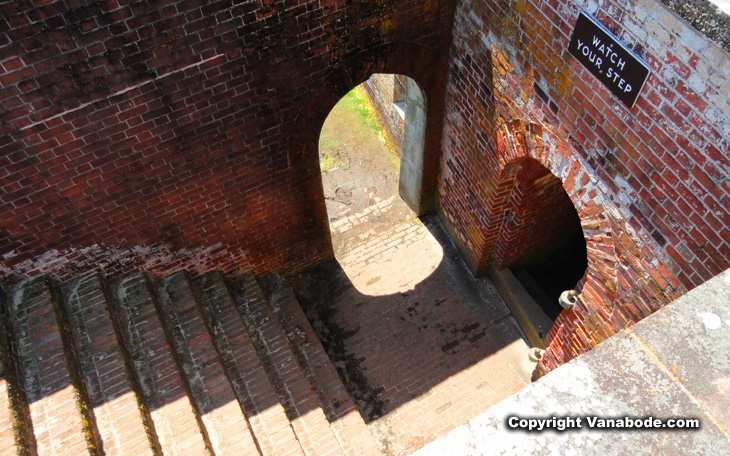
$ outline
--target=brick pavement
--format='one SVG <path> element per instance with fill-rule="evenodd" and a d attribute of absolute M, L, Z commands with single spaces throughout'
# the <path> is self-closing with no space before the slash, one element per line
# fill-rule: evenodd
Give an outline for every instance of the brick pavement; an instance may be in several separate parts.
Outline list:
<path fill-rule="evenodd" d="M 348 237 L 338 258 L 291 280 L 304 305 L 299 304 L 284 280 L 273 274 L 263 278 L 261 286 L 251 273 L 235 278 L 212 273 L 190 280 L 183 271 L 153 282 L 140 273 L 119 280 L 95 275 L 63 284 L 43 276 L 0 288 L 0 307 L 3 317 L 0 393 L 0 434 L 15 437 L 15 446 L 6 450 L 58 454 L 137 454 L 144 452 L 172 454 L 351 455 L 406 455 L 464 422 L 523 386 L 524 373 L 517 366 L 526 356 L 526 347 L 507 309 L 489 282 L 473 279 L 435 216 L 416 219 L 397 197 L 385 197 L 368 208 L 333 224 L 333 235 Z"/>
<path fill-rule="evenodd" d="M 360 213 L 336 220 L 331 225 L 333 244 L 343 246 L 336 254 L 337 259 L 290 279 L 300 301 L 345 384 L 383 452 L 390 455 L 406 455 L 445 433 L 525 386 L 507 346 L 514 343 L 526 346 L 514 329 L 504 337 L 504 327 L 514 328 L 511 315 L 489 282 L 473 278 L 448 240 L 437 217 L 433 215 L 420 219 L 402 216 L 404 203 L 396 196 L 372 205 Z"/>

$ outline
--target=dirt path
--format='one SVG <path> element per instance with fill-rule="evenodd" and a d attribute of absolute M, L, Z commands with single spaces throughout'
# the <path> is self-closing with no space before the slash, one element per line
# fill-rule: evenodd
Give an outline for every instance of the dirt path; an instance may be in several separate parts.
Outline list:
<path fill-rule="evenodd" d="M 332 230 L 333 244 L 337 259 L 356 246 L 365 238 L 366 233 L 373 234 L 387 231 L 397 223 L 410 220 L 416 223 L 415 215 L 398 196 L 399 162 L 396 153 L 389 145 L 375 119 L 374 113 L 368 112 L 369 104 L 363 90 L 358 88 L 340 101 L 332 111 L 324 124 L 320 139 L 320 164 L 323 169 L 323 184 L 329 220 L 331 225 L 345 217 L 363 213 L 367 208 L 394 197 L 394 209 L 378 215 L 367 227 L 356 227 L 346 230 Z"/>

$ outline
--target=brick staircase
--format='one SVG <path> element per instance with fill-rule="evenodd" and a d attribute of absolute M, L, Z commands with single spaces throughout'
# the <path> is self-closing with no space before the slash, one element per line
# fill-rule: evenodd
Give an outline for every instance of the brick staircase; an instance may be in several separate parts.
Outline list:
<path fill-rule="evenodd" d="M 191 280 L 183 271 L 154 282 L 139 274 L 112 281 L 96 274 L 68 283 L 56 283 L 45 275 L 10 285 L 0 284 L 0 430 L 0 454 L 37 455 L 145 455 L 370 455 L 381 454 L 289 287 L 278 275 L 269 275 L 260 282 L 249 273 L 229 279 L 216 272 Z"/>

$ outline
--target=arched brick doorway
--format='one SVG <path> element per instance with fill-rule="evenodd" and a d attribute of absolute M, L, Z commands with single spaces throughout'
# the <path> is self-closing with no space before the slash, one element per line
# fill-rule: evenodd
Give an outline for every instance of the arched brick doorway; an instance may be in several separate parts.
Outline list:
<path fill-rule="evenodd" d="M 407 42 L 396 42 L 369 48 L 342 59 L 340 65 L 331 69 L 327 78 L 309 98 L 306 109 L 302 110 L 296 123 L 297 128 L 290 133 L 291 140 L 288 156 L 290 171 L 300 174 L 303 181 L 319 181 L 319 188 L 312 186 L 308 192 L 303 192 L 296 197 L 303 203 L 311 207 L 311 220 L 317 231 L 329 233 L 327 215 L 321 183 L 318 154 L 319 135 L 325 120 L 336 103 L 352 89 L 365 81 L 374 73 L 386 73 L 404 75 L 416 82 L 423 96 L 425 123 L 422 152 L 420 148 L 412 156 L 414 174 L 410 180 L 416 184 L 400 193 L 411 209 L 419 216 L 431 210 L 434 204 L 440 155 L 443 118 L 443 103 L 445 96 L 446 74 L 432 70 L 444 65 L 445 57 L 420 44 Z M 406 157 L 402 159 L 402 168 L 410 159 Z"/>
<path fill-rule="evenodd" d="M 322 128 L 319 144 L 319 162 L 334 253 L 338 259 L 361 241 L 365 234 L 391 230 L 405 220 L 416 218 L 413 208 L 417 206 L 423 171 L 424 143 L 426 127 L 426 97 L 417 82 L 404 75 L 377 73 L 346 94 L 333 108 Z"/>
<path fill-rule="evenodd" d="M 479 269 L 484 271 L 491 265 L 499 268 L 518 260 L 541 244 L 551 240 L 551 236 L 543 235 L 531 240 L 514 236 L 519 232 L 519 217 L 523 217 L 523 221 L 531 219 L 529 207 L 523 207 L 523 213 L 515 214 L 513 206 L 521 201 L 535 205 L 534 200 L 519 193 L 540 179 L 544 179 L 551 194 L 562 197 L 554 205 L 538 209 L 537 216 L 548 216 L 552 210 L 561 213 L 570 212 L 567 202 L 572 205 L 578 218 L 585 247 L 586 270 L 576 285 L 577 301 L 573 309 L 560 311 L 544 341 L 547 348 L 540 367 L 544 372 L 588 349 L 615 332 L 625 318 L 617 290 L 624 286 L 617 282 L 617 269 L 620 262 L 616 249 L 616 236 L 622 221 L 604 210 L 600 188 L 591 179 L 591 174 L 570 147 L 537 124 L 521 120 L 514 120 L 501 125 L 497 132 L 497 148 L 500 154 L 498 168 L 495 172 L 495 188 L 486 210 L 491 218 L 498 221 L 485 234 Z"/>
<path fill-rule="evenodd" d="M 535 159 L 528 157 L 508 164 L 519 169 L 515 177 L 508 205 L 504 212 L 504 219 L 495 248 L 493 263 L 498 270 L 509 268 L 546 316 L 554 322 L 562 309 L 558 303 L 560 295 L 564 290 L 580 289 L 587 266 L 587 256 L 586 245 L 579 217 L 570 198 L 563 187 L 561 181 Z"/>

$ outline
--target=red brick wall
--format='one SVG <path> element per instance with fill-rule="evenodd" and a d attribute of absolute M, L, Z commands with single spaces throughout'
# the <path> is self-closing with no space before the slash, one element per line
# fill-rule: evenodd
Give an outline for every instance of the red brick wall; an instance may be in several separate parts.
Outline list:
<path fill-rule="evenodd" d="M 387 3 L 332 1 L 273 2 L 187 1 L 168 0 L 149 2 L 101 1 L 86 5 L 76 1 L 56 2 L 34 8 L 24 1 L 0 5 L 0 188 L 0 277 L 25 276 L 47 271 L 63 278 L 93 269 L 116 273 L 139 267 L 159 276 L 184 267 L 201 273 L 211 269 L 295 272 L 332 256 L 317 159 L 317 141 L 323 121 L 338 99 L 374 72 L 404 73 L 418 80 L 434 108 L 430 110 L 424 193 L 435 190 L 448 50 L 454 6 L 405 0 Z"/>
<path fill-rule="evenodd" d="M 523 161 L 519 172 L 515 178 L 510 200 L 508 204 L 511 214 L 507 216 L 500 232 L 495 249 L 493 261 L 498 269 L 510 266 L 518 266 L 527 262 L 544 260 L 544 255 L 553 253 L 569 244 L 577 234 L 582 237 L 580 221 L 570 199 L 562 186 L 562 182 L 534 159 L 527 158 Z"/>
<path fill-rule="evenodd" d="M 455 18 L 444 126 L 444 146 L 438 200 L 449 229 L 474 271 L 481 272 L 492 262 L 516 175 L 525 156 L 534 158 L 558 177 L 578 212 L 588 250 L 588 268 L 577 308 L 562 313 L 548 336 L 548 347 L 540 367 L 545 372 L 591 347 L 730 266 L 730 155 L 730 90 L 730 60 L 727 53 L 693 29 L 659 3 L 647 0 L 627 3 L 615 0 L 600 3 L 563 0 L 539 1 L 476 1 L 460 3 Z M 585 9 L 646 60 L 653 71 L 634 109 L 628 109 L 567 53 L 568 41 L 580 7 Z"/>
<path fill-rule="evenodd" d="M 297 272 L 332 255 L 317 159 L 317 140 L 326 115 L 342 95 L 374 73 L 398 73 L 414 78 L 425 92 L 428 106 L 422 197 L 428 201 L 438 188 L 438 208 L 472 268 L 481 273 L 492 261 L 514 185 L 524 159 L 532 157 L 560 179 L 580 218 L 588 250 L 589 266 L 576 310 L 562 313 L 551 332 L 542 367 L 547 371 L 730 266 L 730 144 L 730 57 L 654 0 L 597 2 L 476 0 L 460 3 L 454 21 L 453 4 L 407 0 L 385 2 L 200 2 L 171 0 L 154 2 L 57 2 L 33 8 L 22 2 L 3 3 L 0 13 L 0 277 L 23 276 L 47 271 L 64 278 L 92 269 L 116 273 L 139 267 L 159 276 L 184 267 L 201 273 L 211 269 Z M 564 51 L 580 5 L 591 13 L 644 58 L 654 70 L 635 108 L 628 110 Z"/>

